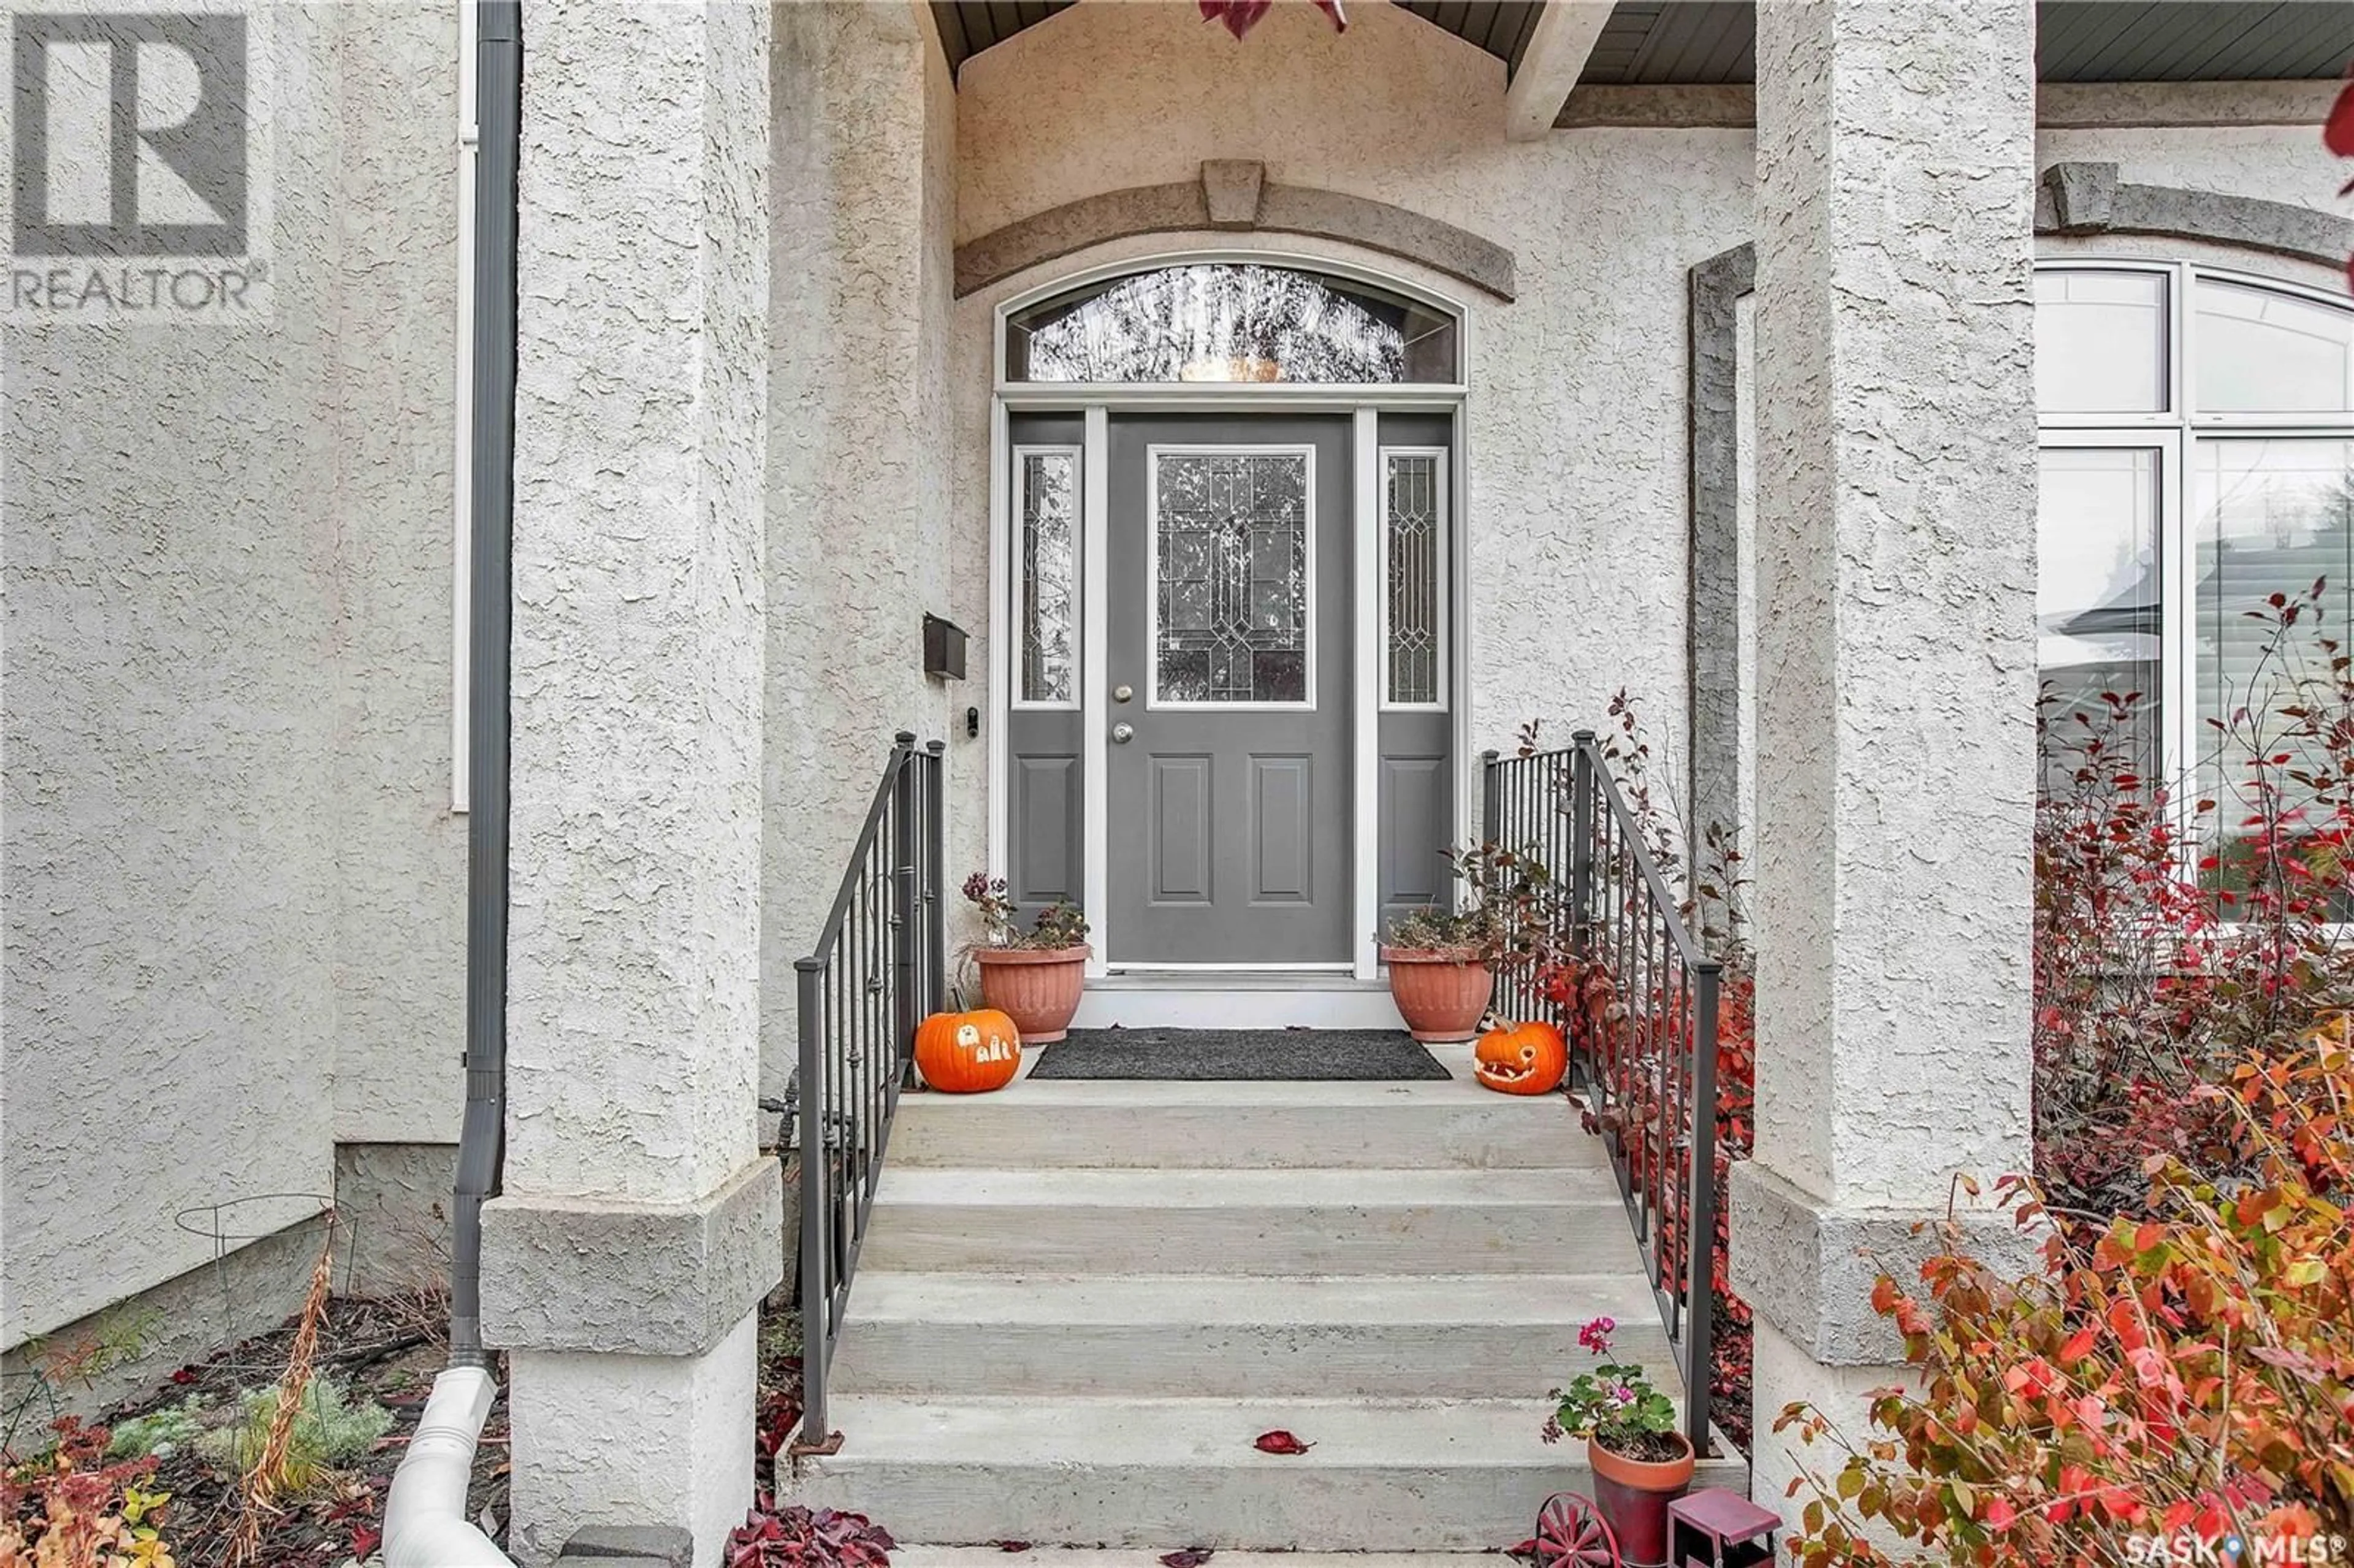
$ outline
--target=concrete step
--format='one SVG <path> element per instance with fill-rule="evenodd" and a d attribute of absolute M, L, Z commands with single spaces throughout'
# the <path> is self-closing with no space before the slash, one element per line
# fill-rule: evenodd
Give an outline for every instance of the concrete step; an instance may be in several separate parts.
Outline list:
<path fill-rule="evenodd" d="M 892 1132 L 891 1163 L 952 1168 L 1602 1168 L 1606 1156 L 1564 1097 L 1502 1097 L 1459 1077 L 1441 1084 L 1023 1081 L 997 1094 L 983 1096 L 913 1095 L 904 1097 Z"/>
<path fill-rule="evenodd" d="M 971 1170 L 910 1166 L 893 1161 L 880 1181 L 861 1269 L 1066 1274 L 1341 1275 L 1477 1273 L 1597 1274 L 1636 1269 L 1636 1252 L 1614 1180 L 1606 1170 Z"/>
<path fill-rule="evenodd" d="M 806 1460 L 793 1493 L 806 1503 L 859 1510 L 907 1539 L 962 1546 L 1004 1541 L 1161 1550 L 1182 1546 L 1328 1552 L 1489 1552 L 1525 1538 L 1543 1499 L 1555 1489 L 1591 1490 L 1582 1445 L 1545 1446 L 1537 1436 L 1547 1408 L 1541 1399 L 1456 1401 L 1104 1399 L 930 1401 L 854 1394 L 834 1400 L 829 1424 L 845 1435 L 838 1455 Z M 1294 1458 L 1261 1455 L 1251 1445 L 1258 1433 L 1285 1428 L 1315 1446 Z M 1717 1461 L 1703 1467 L 1701 1484 L 1746 1486 L 1742 1466 Z"/>
<path fill-rule="evenodd" d="M 1618 1320 L 1615 1351 L 1650 1368 L 1663 1386 L 1673 1387 L 1671 1354 L 1647 1286 L 1639 1275 L 1517 1275 L 1226 1278 L 1214 1276 L 1054 1276 L 912 1273 L 862 1269 L 854 1283 L 848 1324 L 833 1361 L 832 1385 L 837 1392 L 944 1398 L 980 1395 L 1531 1397 L 1562 1383 L 1593 1360 L 1575 1341 L 1580 1326 L 1600 1313 Z M 969 1326 L 983 1331 L 970 1340 L 955 1331 Z"/>

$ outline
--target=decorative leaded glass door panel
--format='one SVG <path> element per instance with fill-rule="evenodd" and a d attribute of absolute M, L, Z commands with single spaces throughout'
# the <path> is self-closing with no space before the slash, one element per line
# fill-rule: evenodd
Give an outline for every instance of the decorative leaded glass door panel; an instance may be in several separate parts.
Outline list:
<path fill-rule="evenodd" d="M 1151 706 L 1312 706 L 1313 542 L 1310 526 L 1314 450 L 1153 448 L 1148 451 L 1152 568 Z"/>
<path fill-rule="evenodd" d="M 1114 416 L 1110 425 L 1108 545 L 1108 830 L 1109 959 L 1119 966 L 1345 964 L 1352 956 L 1351 774 L 1351 424 L 1344 416 Z"/>

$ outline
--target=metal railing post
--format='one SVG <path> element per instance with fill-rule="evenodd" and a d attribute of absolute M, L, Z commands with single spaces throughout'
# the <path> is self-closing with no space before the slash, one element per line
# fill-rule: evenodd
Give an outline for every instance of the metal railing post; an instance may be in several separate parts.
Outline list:
<path fill-rule="evenodd" d="M 1499 767 L 1500 754 L 1494 748 L 1481 751 L 1481 802 L 1480 838 L 1487 842 L 1499 842 L 1501 831 L 1501 778 Z"/>
<path fill-rule="evenodd" d="M 893 1002 L 890 1071 L 882 1076 L 894 1089 L 912 1065 L 912 1038 L 922 1015 L 917 989 L 920 971 L 917 946 L 925 927 L 918 901 L 917 860 L 918 789 L 916 735 L 899 731 L 894 756 L 891 863 L 892 909 L 890 918 Z"/>
<path fill-rule="evenodd" d="M 928 1013 L 947 1010 L 948 1001 L 945 884 L 947 874 L 945 787 L 945 740 L 928 742 L 928 803 L 929 836 L 929 863 L 924 888 L 928 930 Z"/>
<path fill-rule="evenodd" d="M 1691 1086 L 1692 1123 L 1690 1216 L 1687 1224 L 1687 1291 L 1685 1330 L 1686 1434 L 1697 1453 L 1707 1453 L 1712 1358 L 1713 1299 L 1717 1217 L 1715 1167 L 1716 1069 L 1722 963 L 1716 959 L 1704 959 L 1693 966 L 1696 1011 Z"/>
<path fill-rule="evenodd" d="M 809 958 L 796 961 L 798 985 L 801 1303 L 802 1324 L 803 1401 L 801 1444 L 820 1445 L 827 1440 L 826 1382 L 830 1353 L 830 1316 L 832 1293 L 828 1276 L 827 1217 L 831 1212 L 824 1127 L 829 1086 L 822 1080 L 822 959 Z"/>
<path fill-rule="evenodd" d="M 1586 953 L 1592 909 L 1594 863 L 1593 842 L 1596 814 L 1595 733 L 1583 729 L 1573 736 L 1572 773 L 1571 941 L 1573 953 L 1582 957 Z"/>

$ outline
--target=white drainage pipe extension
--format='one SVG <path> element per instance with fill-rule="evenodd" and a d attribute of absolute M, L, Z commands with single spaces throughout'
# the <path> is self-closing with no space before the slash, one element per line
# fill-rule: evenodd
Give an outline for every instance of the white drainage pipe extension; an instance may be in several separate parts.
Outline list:
<path fill-rule="evenodd" d="M 463 1365 L 438 1374 L 416 1433 L 392 1480 L 384 1514 L 383 1561 L 387 1568 L 514 1568 L 514 1563 L 466 1518 L 467 1497 L 479 1436 L 495 1395 L 495 1386 L 488 1369 Z"/>

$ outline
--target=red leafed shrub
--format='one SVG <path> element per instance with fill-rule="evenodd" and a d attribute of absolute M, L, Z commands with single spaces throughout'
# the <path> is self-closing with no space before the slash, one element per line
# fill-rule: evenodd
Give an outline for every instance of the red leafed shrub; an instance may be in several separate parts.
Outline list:
<path fill-rule="evenodd" d="M 2053 1229 L 2044 1274 L 2009 1280 L 1961 1255 L 1938 1255 L 1922 1267 L 1925 1300 L 1882 1277 L 1872 1304 L 1901 1330 L 1919 1384 L 1877 1394 L 1868 1439 L 1853 1443 L 1819 1413 L 1795 1405 L 1775 1424 L 1840 1456 L 1835 1474 L 1807 1474 L 1790 1489 L 1808 1494 L 1793 1552 L 1805 1568 L 1906 1563 L 2107 1564 L 2171 1561 L 2338 1563 L 2354 1542 L 2354 1236 L 2345 1208 L 2354 1198 L 2354 1065 L 2344 1018 L 2312 1040 L 2240 1065 L 2225 1086 L 2196 1091 L 2225 1115 L 2245 1176 L 2221 1183 L 2169 1155 L 2152 1160 L 2145 1219 L 2116 1215 L 2087 1247 Z M 2000 1193 L 2025 1224 L 2043 1217 L 2028 1181 L 2013 1179 Z M 1890 1556 L 1884 1533 L 1917 1545 L 1920 1552 Z M 2219 1550 L 2236 1537 L 2246 1555 Z"/>
<path fill-rule="evenodd" d="M 2274 593 L 2253 616 L 2266 632 L 2243 687 L 2208 726 L 2208 795 L 2194 801 L 2144 777 L 2149 724 L 2141 693 L 2104 694 L 2096 704 L 2066 712 L 2048 694 L 2038 715 L 2048 765 L 2036 821 L 2032 1035 L 2035 1172 L 2051 1214 L 2086 1241 L 2114 1214 L 2140 1213 L 2148 1196 L 2145 1163 L 2162 1154 L 2223 1176 L 2242 1159 L 2225 1109 L 2193 1091 L 2222 1081 L 2248 1054 L 2276 1052 L 2354 1004 L 2354 948 L 2339 933 L 2354 909 L 2347 842 L 2354 841 L 2354 662 L 2327 627 L 2326 582 L 2296 596 Z"/>
<path fill-rule="evenodd" d="M 1222 25 L 1238 40 L 1244 37 L 1271 8 L 1272 0 L 1197 0 L 1204 19 Z M 1317 5 L 1331 22 L 1336 31 L 1345 31 L 1347 24 L 1341 0 L 1314 0 Z"/>
<path fill-rule="evenodd" d="M 2354 158 L 2354 67 L 2350 67 L 2348 73 L 2348 84 L 2341 90 L 2325 122 L 2324 139 L 2327 148 L 2338 156 Z M 2349 283 L 2354 283 L 2354 257 L 2349 257 L 2348 267 Z M 2354 181 L 2350 181 L 2338 194 L 2342 196 L 2354 194 Z"/>
<path fill-rule="evenodd" d="M 2354 1550 L 2354 952 L 2344 940 L 2354 891 L 2354 659 L 2330 630 L 2337 607 L 2321 581 L 2251 612 L 2265 632 L 2245 680 L 2209 721 L 2206 797 L 2190 805 L 2144 778 L 2148 730 L 2137 693 L 2106 694 L 2082 712 L 2042 711 L 2047 786 L 2036 829 L 2034 1003 L 2035 1178 L 2009 1177 L 1998 1192 L 2023 1223 L 2047 1229 L 2044 1268 L 2012 1279 L 1957 1253 L 1931 1258 L 1914 1290 L 1882 1278 L 1872 1303 L 1903 1335 L 1914 1383 L 1874 1396 L 1869 1433 L 1843 1435 L 1818 1412 L 1793 1406 L 1776 1425 L 1836 1454 L 1834 1472 L 1809 1474 L 1797 1557 L 1805 1565 L 1887 1563 L 1890 1536 L 1915 1547 L 1903 1561 L 1965 1564 L 2347 1561 Z"/>
<path fill-rule="evenodd" d="M 771 1494 L 761 1492 L 746 1520 L 728 1539 L 726 1561 L 729 1568 L 885 1568 L 895 1543 L 890 1534 L 863 1515 L 823 1509 L 814 1510 L 797 1505 L 778 1509 Z"/>
<path fill-rule="evenodd" d="M 26 1459 L 0 1453 L 0 1568 L 174 1568 L 175 1560 L 151 1519 L 169 1495 L 140 1490 L 155 1467 L 152 1457 L 111 1465 L 104 1462 L 111 1433 L 103 1426 L 86 1427 L 70 1414 L 49 1424 L 54 1441 L 47 1449 Z"/>

